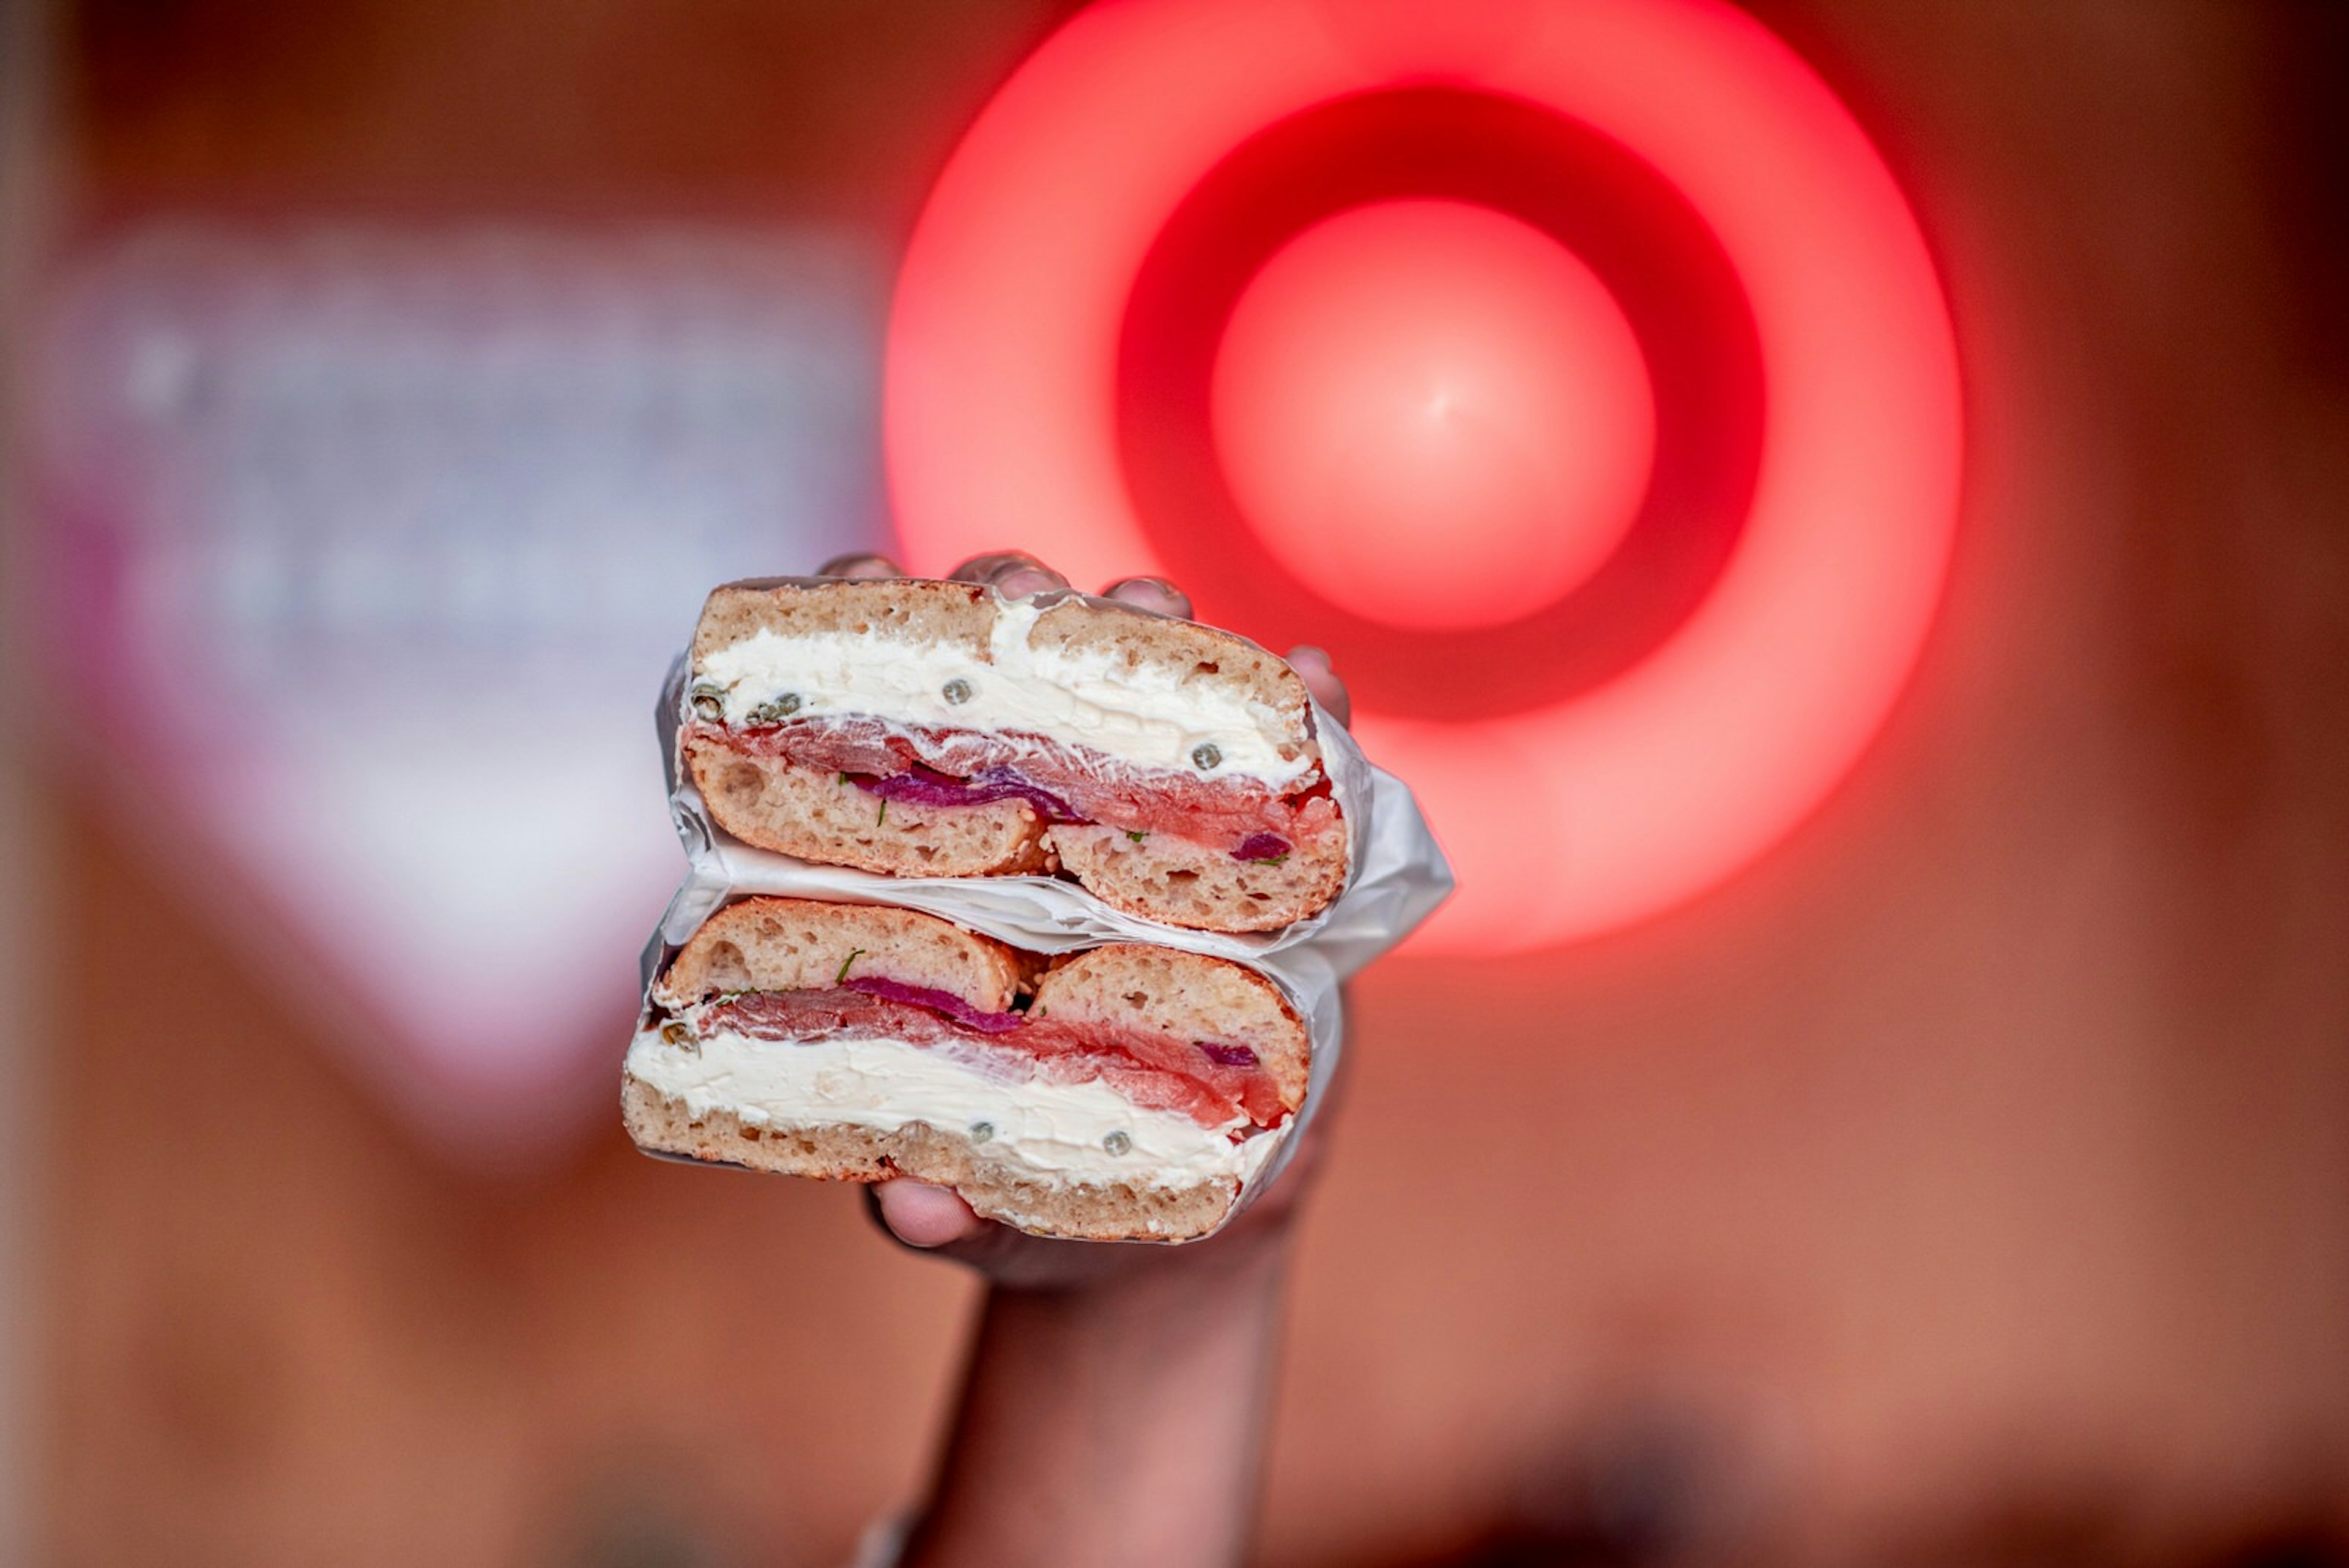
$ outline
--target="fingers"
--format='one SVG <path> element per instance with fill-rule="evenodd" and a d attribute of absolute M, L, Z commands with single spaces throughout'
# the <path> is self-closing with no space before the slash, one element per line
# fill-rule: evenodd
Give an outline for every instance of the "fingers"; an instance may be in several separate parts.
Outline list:
<path fill-rule="evenodd" d="M 1180 588 L 1163 578 L 1153 576 L 1132 576 L 1113 582 L 1102 590 L 1102 597 L 1155 613 L 1185 619 L 1194 618 L 1192 600 Z"/>
<path fill-rule="evenodd" d="M 977 1238 L 989 1229 L 953 1190 L 902 1178 L 878 1183 L 869 1189 L 873 1205 L 882 1223 L 902 1242 L 919 1249 L 933 1249 Z"/>
<path fill-rule="evenodd" d="M 906 1178 L 895 1178 L 865 1188 L 869 1210 L 898 1242 L 970 1268 L 998 1284 L 1033 1289 L 1067 1287 L 1113 1273 L 1123 1262 L 1120 1249 L 1028 1236 L 1004 1224 L 981 1220 L 955 1191 Z"/>
<path fill-rule="evenodd" d="M 871 579 L 896 577 L 905 576 L 902 569 L 886 556 L 873 553 L 853 553 L 833 557 L 817 568 L 815 576 L 829 578 Z"/>
<path fill-rule="evenodd" d="M 1070 587 L 1069 578 L 1024 551 L 1000 551 L 972 557 L 960 564 L 949 575 L 949 579 L 994 587 L 1007 597 L 1025 597 L 1046 590 Z M 1185 619 L 1192 618 L 1195 611 L 1187 594 L 1162 577 L 1138 576 L 1116 580 L 1102 590 L 1102 596 L 1152 612 Z M 882 560 L 878 557 L 843 557 L 847 560 Z"/>
<path fill-rule="evenodd" d="M 1345 683 L 1337 676 L 1330 655 L 1326 650 L 1312 645 L 1300 645 L 1288 652 L 1288 659 L 1316 700 L 1340 725 L 1350 726 L 1350 697 Z"/>
<path fill-rule="evenodd" d="M 998 552 L 968 559 L 949 574 L 949 579 L 990 586 L 1008 597 L 1024 597 L 1053 588 L 1067 588 L 1068 579 L 1025 552 Z"/>

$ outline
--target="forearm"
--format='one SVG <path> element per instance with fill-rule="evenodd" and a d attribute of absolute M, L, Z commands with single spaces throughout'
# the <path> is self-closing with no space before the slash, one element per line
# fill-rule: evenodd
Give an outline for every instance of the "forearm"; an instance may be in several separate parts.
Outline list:
<path fill-rule="evenodd" d="M 1177 1252 L 1112 1282 L 1052 1293 L 997 1288 L 989 1296 L 973 1348 L 962 1400 L 930 1508 L 904 1558 L 909 1568 L 965 1564 L 1130 1564 L 1173 1568 L 1236 1563 L 1244 1553 L 1252 1523 L 1279 1324 L 1279 1293 L 1288 1248 L 1283 1237 L 1234 1237 Z"/>

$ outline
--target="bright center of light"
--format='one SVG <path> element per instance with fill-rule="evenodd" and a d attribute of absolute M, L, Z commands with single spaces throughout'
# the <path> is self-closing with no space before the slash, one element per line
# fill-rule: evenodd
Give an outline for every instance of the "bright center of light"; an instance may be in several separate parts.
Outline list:
<path fill-rule="evenodd" d="M 1495 624 L 1541 609 L 1589 576 L 1621 541 L 1643 499 L 1655 445 L 1655 404 L 1631 327 L 1599 279 L 1564 246 L 1528 224 L 1487 208 L 1449 201 L 1401 201 L 1353 208 L 1303 232 L 1268 261 L 1247 287 L 1226 328 L 1210 389 L 1213 437 L 1233 493 L 1266 546 L 1289 572 L 1357 615 L 1400 628 L 1432 630 Z"/>

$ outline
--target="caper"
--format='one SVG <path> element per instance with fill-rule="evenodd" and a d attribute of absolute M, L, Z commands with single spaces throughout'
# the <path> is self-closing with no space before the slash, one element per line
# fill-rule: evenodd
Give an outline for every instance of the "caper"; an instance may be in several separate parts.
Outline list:
<path fill-rule="evenodd" d="M 783 719 L 796 712 L 802 705 L 799 694 L 788 692 L 752 708 L 745 717 L 751 725 L 771 725 L 780 723 Z"/>
<path fill-rule="evenodd" d="M 1112 1130 L 1103 1138 L 1103 1147 L 1110 1155 L 1121 1157 L 1131 1151 L 1132 1140 L 1129 1135 L 1122 1130 Z"/>
<path fill-rule="evenodd" d="M 984 1119 L 972 1123 L 968 1130 L 968 1136 L 973 1144 L 983 1144 L 990 1140 L 995 1135 L 996 1129 L 993 1124 Z"/>
<path fill-rule="evenodd" d="M 1223 759 L 1219 748 L 1212 742 L 1203 742 L 1193 750 L 1190 760 L 1203 772 L 1211 771 L 1219 766 Z"/>
<path fill-rule="evenodd" d="M 700 682 L 692 687 L 690 700 L 695 712 L 703 720 L 713 723 L 722 721 L 724 711 L 723 703 L 724 689 L 710 682 Z"/>
<path fill-rule="evenodd" d="M 972 688 L 968 680 L 958 678 L 947 681 L 942 690 L 942 696 L 947 702 L 953 705 L 960 705 L 968 701 L 972 695 Z"/>

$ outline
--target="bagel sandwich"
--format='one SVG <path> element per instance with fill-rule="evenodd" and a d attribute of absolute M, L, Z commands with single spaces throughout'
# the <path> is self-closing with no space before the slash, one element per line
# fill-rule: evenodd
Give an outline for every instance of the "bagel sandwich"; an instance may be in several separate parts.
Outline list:
<path fill-rule="evenodd" d="M 728 584 L 710 594 L 696 628 L 679 717 L 679 761 L 718 826 L 744 843 L 812 861 L 898 876 L 1064 875 L 1124 912 L 1173 926 L 1231 933 L 1275 931 L 1327 909 L 1345 887 L 1350 837 L 1327 774 L 1306 686 L 1284 660 L 1237 635 L 1112 602 L 1067 594 L 1049 602 L 1003 598 L 991 587 L 946 580 L 783 580 Z"/>
<path fill-rule="evenodd" d="M 1122 942 L 1044 960 L 916 910 L 755 896 L 721 908 L 678 950 L 654 983 L 624 1065 L 624 1118 L 634 1139 L 647 1151 L 792 1175 L 870 1182 L 901 1174 L 954 1188 L 978 1213 L 1037 1233 L 1092 1240 L 1188 1240 L 1220 1225 L 1304 1106 L 1311 1054 L 1307 1027 L 1275 983 L 1244 964 L 1176 950 Z"/>

